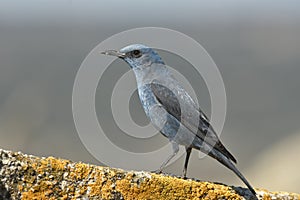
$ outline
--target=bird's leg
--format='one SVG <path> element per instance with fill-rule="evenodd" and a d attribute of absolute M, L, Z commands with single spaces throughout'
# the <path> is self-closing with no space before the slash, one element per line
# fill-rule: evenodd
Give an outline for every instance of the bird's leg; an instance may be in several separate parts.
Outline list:
<path fill-rule="evenodd" d="M 184 165 L 183 174 L 183 178 L 186 178 L 187 169 L 190 156 L 192 149 L 191 147 L 186 147 L 186 156 Z"/>
<path fill-rule="evenodd" d="M 171 142 L 173 151 L 171 155 L 165 160 L 158 170 L 154 171 L 156 173 L 162 173 L 162 172 L 165 167 L 174 156 L 178 153 L 179 149 L 179 145 L 176 143 L 172 141 Z"/>

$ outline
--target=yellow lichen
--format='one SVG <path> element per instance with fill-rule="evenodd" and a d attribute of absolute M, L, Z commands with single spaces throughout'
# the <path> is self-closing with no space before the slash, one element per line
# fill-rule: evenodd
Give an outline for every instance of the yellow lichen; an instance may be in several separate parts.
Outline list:
<path fill-rule="evenodd" d="M 180 178 L 144 172 L 128 172 L 118 169 L 114 169 L 107 167 L 99 167 L 82 163 L 74 163 L 68 160 L 56 159 L 52 157 L 46 158 L 41 158 L 30 156 L 22 156 L 22 154 L 12 154 L 19 162 L 22 169 L 12 167 L 12 169 L 18 169 L 17 173 L 19 178 L 14 182 L 18 184 L 15 187 L 18 193 L 17 198 L 21 195 L 22 199 L 81 199 L 85 197 L 93 199 L 118 199 L 122 198 L 127 199 L 231 199 L 238 200 L 243 198 L 230 187 L 224 185 L 190 180 L 184 180 Z M 274 199 L 300 199 L 299 194 L 279 192 L 271 192 L 261 189 L 258 190 L 259 199 L 269 200 Z M 246 191 L 242 189 L 238 191 Z"/>

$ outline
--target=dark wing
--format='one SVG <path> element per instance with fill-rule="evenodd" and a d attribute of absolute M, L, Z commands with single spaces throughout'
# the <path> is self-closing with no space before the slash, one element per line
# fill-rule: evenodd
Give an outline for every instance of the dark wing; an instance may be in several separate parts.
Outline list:
<path fill-rule="evenodd" d="M 198 129 L 197 133 L 195 133 L 196 136 L 207 143 L 212 146 L 231 160 L 236 163 L 236 159 L 233 156 L 224 146 L 219 139 L 217 135 L 211 126 L 208 119 L 202 111 L 194 108 L 196 107 L 193 105 L 190 106 L 191 112 L 196 113 L 199 118 L 199 124 L 194 124 L 189 120 L 181 116 L 181 110 L 179 101 L 175 93 L 165 86 L 158 83 L 153 83 L 152 81 L 151 85 L 151 89 L 159 103 L 163 106 L 166 111 L 173 116 L 179 121 L 187 128 L 192 131 Z M 190 96 L 186 93 L 178 94 L 178 96 L 182 95 Z"/>

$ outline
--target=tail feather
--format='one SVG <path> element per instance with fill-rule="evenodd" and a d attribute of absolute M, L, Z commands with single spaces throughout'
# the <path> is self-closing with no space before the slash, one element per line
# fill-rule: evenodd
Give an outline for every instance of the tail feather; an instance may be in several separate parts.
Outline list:
<path fill-rule="evenodd" d="M 207 154 L 209 155 L 217 160 L 225 166 L 234 172 L 245 184 L 257 200 L 256 194 L 256 191 L 254 189 L 247 180 L 240 172 L 232 162 L 232 161 L 225 156 L 221 153 L 214 149 L 210 149 L 212 150 Z"/>
<path fill-rule="evenodd" d="M 224 155 L 229 159 L 235 163 L 236 165 L 237 161 L 233 155 L 227 150 L 223 144 L 219 141 L 214 147 L 218 146 L 216 147 L 218 147 L 217 150 Z"/>
<path fill-rule="evenodd" d="M 222 154 L 224 153 L 217 150 L 217 149 L 211 146 L 207 143 L 203 142 L 201 145 L 193 146 L 193 148 L 195 148 L 212 157 L 219 161 L 222 164 L 234 172 L 245 184 L 251 192 L 253 194 L 253 198 L 257 200 L 256 193 L 254 189 L 247 180 L 240 172 L 233 163 L 234 162 L 230 157 L 228 158 L 226 154 Z"/>

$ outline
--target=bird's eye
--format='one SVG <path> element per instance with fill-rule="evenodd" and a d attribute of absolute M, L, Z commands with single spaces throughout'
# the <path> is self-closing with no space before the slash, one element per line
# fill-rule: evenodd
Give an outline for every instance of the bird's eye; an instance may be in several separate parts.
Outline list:
<path fill-rule="evenodd" d="M 140 50 L 133 50 L 132 52 L 132 56 L 136 58 L 142 57 L 141 56 L 142 54 Z"/>

